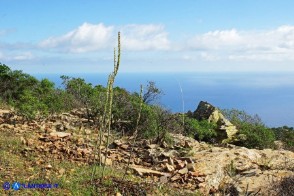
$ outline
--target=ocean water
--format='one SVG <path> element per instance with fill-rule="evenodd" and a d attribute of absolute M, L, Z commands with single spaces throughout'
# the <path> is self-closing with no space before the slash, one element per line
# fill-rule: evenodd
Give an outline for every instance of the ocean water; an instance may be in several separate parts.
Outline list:
<path fill-rule="evenodd" d="M 187 111 L 189 110 L 194 111 L 201 100 L 206 101 L 217 107 L 224 109 L 229 109 L 234 108 L 245 111 L 250 114 L 258 114 L 266 125 L 271 127 L 276 126 L 284 126 L 282 125 L 294 126 L 294 73 L 179 73 L 118 73 L 115 84 L 115 86 L 119 86 L 124 88 L 131 92 L 139 92 L 140 88 L 140 84 L 146 85 L 148 81 L 154 81 L 156 84 L 164 93 L 160 100 L 162 105 L 174 112 L 182 112 L 183 108 L 182 100 L 184 100 L 184 110 Z M 94 85 L 101 84 L 106 86 L 108 74 L 100 74 L 63 74 L 73 77 L 79 77 L 83 78 L 88 82 Z M 61 83 L 60 74 L 34 74 L 38 79 L 47 78 L 54 82 L 57 87 L 61 87 Z"/>

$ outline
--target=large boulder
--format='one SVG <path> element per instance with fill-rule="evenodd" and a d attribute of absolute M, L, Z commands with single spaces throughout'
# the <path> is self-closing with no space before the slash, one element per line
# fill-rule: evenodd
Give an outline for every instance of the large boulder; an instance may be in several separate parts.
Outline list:
<path fill-rule="evenodd" d="M 207 102 L 201 101 L 200 102 L 197 108 L 194 112 L 193 116 L 198 120 L 208 120 L 208 122 L 215 123 L 217 124 L 218 135 L 219 137 L 218 139 L 222 141 L 224 143 L 228 143 L 236 141 L 242 139 L 242 135 L 238 135 L 238 131 L 236 127 L 227 119 L 224 116 L 220 111 L 219 109 Z"/>

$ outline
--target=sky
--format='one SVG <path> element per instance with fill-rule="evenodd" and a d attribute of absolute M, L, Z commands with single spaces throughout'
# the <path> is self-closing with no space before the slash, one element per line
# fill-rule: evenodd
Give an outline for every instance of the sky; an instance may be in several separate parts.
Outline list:
<path fill-rule="evenodd" d="M 290 0 L 195 0 L 142 0 L 138 1 L 132 0 L 74 0 L 70 1 L 60 0 L 0 0 L 0 62 L 8 65 L 14 69 L 21 69 L 29 73 L 85 73 L 108 72 L 113 69 L 113 51 L 117 44 L 117 32 L 121 31 L 121 44 L 122 48 L 120 72 L 246 72 L 294 72 L 294 50 L 294 1 Z"/>

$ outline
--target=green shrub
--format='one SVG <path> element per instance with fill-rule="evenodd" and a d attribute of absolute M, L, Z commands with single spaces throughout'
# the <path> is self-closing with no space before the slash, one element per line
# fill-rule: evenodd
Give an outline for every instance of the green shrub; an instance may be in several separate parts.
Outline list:
<path fill-rule="evenodd" d="M 155 142 L 158 143 L 166 142 L 171 143 L 169 135 L 170 132 L 177 132 L 181 129 L 181 125 L 180 124 L 177 116 L 173 114 L 169 111 L 165 109 L 160 106 L 143 104 L 141 115 L 141 117 L 139 127 L 139 137 L 143 138 L 147 138 L 154 139 Z"/>
<path fill-rule="evenodd" d="M 197 119 L 189 118 L 187 117 L 185 120 L 185 127 L 184 131 L 185 135 L 198 139 L 202 141 L 211 141 L 213 140 L 217 137 L 216 126 L 217 128 L 216 124 L 212 123 L 208 123 L 210 122 L 204 120 L 200 121 L 196 120 Z"/>
<path fill-rule="evenodd" d="M 26 91 L 33 89 L 37 86 L 39 81 L 35 78 L 34 77 L 29 75 L 30 74 L 26 74 L 19 70 L 12 71 L 7 65 L 3 64 L 0 63 L 0 96 L 4 102 L 9 103 L 13 102 L 18 99 L 22 96 L 23 92 Z"/>
<path fill-rule="evenodd" d="M 61 78 L 63 80 L 62 84 L 64 85 L 66 96 L 63 98 L 67 99 L 67 101 L 68 109 L 81 108 L 85 108 L 87 113 L 87 116 L 88 120 L 93 119 L 94 119 L 100 115 L 101 117 L 103 114 L 104 108 L 104 104 L 106 100 L 105 96 L 106 92 L 106 88 L 105 88 L 100 85 L 93 87 L 91 83 L 86 83 L 85 79 L 79 78 L 73 78 L 66 76 L 62 75 Z"/>
<path fill-rule="evenodd" d="M 253 115 L 250 115 L 244 111 L 243 111 L 236 109 L 223 109 L 225 110 L 221 110 L 221 111 L 226 118 L 232 123 L 236 126 L 241 126 L 242 123 L 248 123 L 252 125 L 264 125 L 264 124 L 259 116 L 256 114 L 252 116 Z"/>
<path fill-rule="evenodd" d="M 30 91 L 27 90 L 23 92 L 23 93 L 17 101 L 15 107 L 16 105 L 17 110 L 20 114 L 24 116 L 29 120 L 34 119 L 41 110 L 41 114 L 48 114 L 48 107 L 43 103 Z"/>
<path fill-rule="evenodd" d="M 244 146 L 248 148 L 260 148 L 258 149 L 270 148 L 274 146 L 275 137 L 274 132 L 270 129 L 262 125 L 253 125 L 249 123 L 244 122 L 239 125 L 239 130 L 241 135 L 242 134 L 246 135 L 246 140 L 239 141 L 238 145 Z"/>
<path fill-rule="evenodd" d="M 140 104 L 140 99 L 138 94 L 132 94 L 122 88 L 116 87 L 112 90 L 114 91 L 113 102 L 113 107 L 112 111 L 113 119 L 113 128 L 122 132 L 132 134 L 135 130 L 136 125 L 136 121 L 138 116 Z"/>
<path fill-rule="evenodd" d="M 282 141 L 285 149 L 293 151 L 294 149 L 294 128 L 292 127 L 284 126 L 282 127 L 272 128 L 272 130 L 274 133 L 276 137 L 276 139 Z"/>
<path fill-rule="evenodd" d="M 273 131 L 264 125 L 264 124 L 259 116 L 257 115 L 252 116 L 248 114 L 244 111 L 240 111 L 236 109 L 232 109 L 230 110 L 222 110 L 223 113 L 227 119 L 228 119 L 236 126 L 240 133 L 238 134 L 243 134 L 246 136 L 246 140 L 243 140 L 235 142 L 235 144 L 249 148 L 257 148 L 261 149 L 266 148 L 270 148 L 274 146 L 275 135 Z"/>

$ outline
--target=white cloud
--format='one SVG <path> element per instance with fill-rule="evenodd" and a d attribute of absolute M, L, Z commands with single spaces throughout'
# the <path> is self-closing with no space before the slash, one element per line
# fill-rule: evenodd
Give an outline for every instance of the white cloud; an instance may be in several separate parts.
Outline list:
<path fill-rule="evenodd" d="M 67 33 L 64 35 L 57 37 L 51 37 L 43 41 L 39 45 L 43 48 L 52 48 L 61 51 L 76 53 L 81 53 L 86 52 L 93 51 L 106 48 L 110 41 L 113 31 L 113 26 L 108 26 L 108 27 L 101 23 L 96 25 L 87 23 L 84 23 L 76 29 Z"/>
<path fill-rule="evenodd" d="M 29 52 L 21 52 L 5 53 L 0 51 L 0 63 L 1 61 L 1 60 L 6 61 L 26 61 L 34 59 L 35 57 L 32 52 L 28 51 Z"/>
<path fill-rule="evenodd" d="M 121 28 L 122 36 L 122 41 L 125 45 L 125 49 L 130 50 L 136 51 L 141 50 L 166 50 L 170 49 L 170 42 L 168 39 L 168 33 L 166 32 L 165 31 L 163 26 L 161 25 L 147 24 L 149 25 L 127 25 Z"/>
<path fill-rule="evenodd" d="M 187 37 L 173 41 L 169 39 L 169 34 L 163 25 L 153 24 L 132 24 L 120 26 L 108 26 L 102 23 L 96 24 L 85 23 L 80 26 L 59 36 L 51 37 L 37 43 L 17 42 L 0 42 L 0 62 L 8 61 L 12 64 L 17 64 L 21 61 L 32 62 L 31 64 L 40 64 L 43 62 L 52 61 L 56 64 L 67 64 L 77 64 L 81 65 L 86 64 L 97 64 L 102 65 L 111 64 L 113 56 L 111 52 L 112 48 L 116 46 L 117 37 L 116 32 L 121 31 L 121 39 L 123 56 L 123 62 L 127 64 L 126 71 L 134 70 L 163 71 L 240 71 L 294 71 L 293 60 L 294 62 L 294 26 L 285 25 L 269 30 L 258 30 L 242 31 L 235 29 L 219 30 L 211 31 L 188 38 Z M 83 72 L 84 68 L 76 68 L 80 71 Z M 72 71 L 69 65 L 67 70 Z"/>
<path fill-rule="evenodd" d="M 73 30 L 63 35 L 56 37 L 51 37 L 39 43 L 39 46 L 44 49 L 54 49 L 58 51 L 73 53 L 81 53 L 95 51 L 115 46 L 114 31 L 121 31 L 123 45 L 125 50 L 139 51 L 144 50 L 165 50 L 169 49 L 169 41 L 167 37 L 167 33 L 164 31 L 164 27 L 160 25 L 149 24 L 145 25 L 134 25 L 136 24 L 121 26 L 123 27 L 106 26 L 101 23 L 96 25 L 94 24 L 85 23 Z"/>
<path fill-rule="evenodd" d="M 202 35 L 197 35 L 189 41 L 190 48 L 191 47 L 197 49 L 219 49 L 225 47 L 232 46 L 236 46 L 242 42 L 242 38 L 239 34 L 235 29 L 231 29 L 233 30 L 228 30 L 220 31 L 220 30 L 208 32 Z"/>
<path fill-rule="evenodd" d="M 18 54 L 12 57 L 13 60 L 20 60 L 18 61 L 22 60 L 20 61 L 25 60 L 31 60 L 35 57 L 34 56 L 31 52 L 24 52 L 19 54 Z"/>
<path fill-rule="evenodd" d="M 294 60 L 294 26 L 282 26 L 275 29 L 266 31 L 237 31 L 236 29 L 228 30 L 218 30 L 209 32 L 201 35 L 197 35 L 188 41 L 187 49 L 192 49 L 197 50 L 204 51 L 208 54 L 217 54 L 220 60 L 221 59 L 238 61 L 242 60 L 267 61 L 275 61 Z"/>

